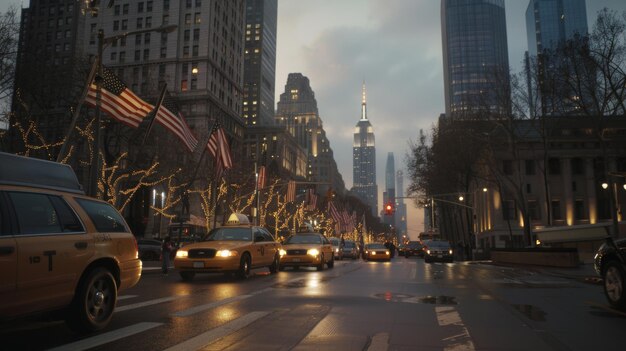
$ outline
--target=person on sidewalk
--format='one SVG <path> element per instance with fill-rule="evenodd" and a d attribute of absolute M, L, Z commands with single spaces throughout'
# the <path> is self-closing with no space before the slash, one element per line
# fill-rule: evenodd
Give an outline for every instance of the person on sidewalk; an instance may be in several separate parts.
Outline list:
<path fill-rule="evenodd" d="M 162 259 L 162 273 L 167 276 L 169 270 L 171 254 L 173 249 L 173 246 L 171 240 L 169 236 L 165 236 L 162 246 L 162 251 L 161 255 Z"/>

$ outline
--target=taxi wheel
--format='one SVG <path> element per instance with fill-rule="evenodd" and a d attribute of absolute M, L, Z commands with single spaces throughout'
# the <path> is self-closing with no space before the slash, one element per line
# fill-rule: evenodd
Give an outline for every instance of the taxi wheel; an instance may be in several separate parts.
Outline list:
<path fill-rule="evenodd" d="M 626 294 L 624 290 L 626 281 L 626 273 L 618 260 L 612 260 L 608 262 L 603 274 L 604 288 L 605 295 L 612 307 L 623 310 L 626 309 Z"/>
<path fill-rule="evenodd" d="M 250 272 L 250 257 L 248 254 L 244 254 L 241 259 L 240 262 L 240 266 L 238 271 L 237 272 L 238 277 L 241 279 L 246 279 L 248 276 Z"/>
<path fill-rule="evenodd" d="M 183 281 L 189 281 L 193 280 L 194 276 L 195 276 L 195 272 L 190 272 L 182 271 L 179 273 Z"/>
<path fill-rule="evenodd" d="M 324 270 L 325 266 L 325 260 L 323 252 L 320 257 L 320 263 L 317 267 L 317 271 L 321 271 Z"/>
<path fill-rule="evenodd" d="M 116 281 L 108 270 L 103 268 L 96 268 L 87 274 L 80 282 L 67 318 L 67 323 L 70 328 L 79 332 L 90 332 L 102 329 L 107 325 L 112 317 L 117 298 L 117 288 Z"/>
<path fill-rule="evenodd" d="M 279 269 L 279 256 L 277 255 L 276 254 L 272 263 L 269 267 L 270 273 L 277 273 L 277 272 Z"/>
<path fill-rule="evenodd" d="M 330 262 L 328 262 L 328 268 L 333 268 L 334 266 L 335 261 L 334 256 L 332 256 Z"/>

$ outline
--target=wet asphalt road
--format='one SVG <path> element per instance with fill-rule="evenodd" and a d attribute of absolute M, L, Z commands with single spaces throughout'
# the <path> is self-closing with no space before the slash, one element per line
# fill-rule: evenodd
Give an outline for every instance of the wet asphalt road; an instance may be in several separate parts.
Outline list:
<path fill-rule="evenodd" d="M 44 321 L 23 321 L 0 326 L 2 350 L 177 350 L 594 350 L 626 350 L 623 333 L 626 329 L 626 315 L 608 308 L 600 285 L 513 268 L 471 263 L 443 263 L 427 264 L 417 258 L 394 258 L 391 262 L 337 261 L 334 268 L 319 272 L 312 269 L 289 270 L 270 275 L 267 269 L 255 270 L 250 278 L 244 281 L 221 275 L 199 275 L 190 283 L 182 282 L 175 271 L 164 277 L 160 273 L 145 274 L 137 286 L 122 292 L 114 318 L 106 330 L 90 335 L 74 335 L 62 322 Z"/>

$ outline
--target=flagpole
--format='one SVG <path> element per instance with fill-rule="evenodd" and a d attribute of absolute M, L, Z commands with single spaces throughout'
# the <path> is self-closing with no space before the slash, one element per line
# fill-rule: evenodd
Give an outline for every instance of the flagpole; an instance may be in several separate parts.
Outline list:
<path fill-rule="evenodd" d="M 81 109 L 85 99 L 88 94 L 91 83 L 95 75 L 98 66 L 97 59 L 95 59 L 93 64 L 87 80 L 87 83 L 80 100 L 76 107 L 68 130 L 66 134 L 65 138 L 58 155 L 57 156 L 57 162 L 61 162 L 66 151 L 68 143 L 72 133 L 75 128 Z"/>
<path fill-rule="evenodd" d="M 143 146 L 146 142 L 153 126 L 155 121 L 157 118 L 158 112 L 163 102 L 166 90 L 167 84 L 168 83 L 165 83 L 160 93 L 160 95 L 156 105 L 154 109 L 153 108 L 152 116 L 149 123 L 147 128 L 141 145 Z"/>

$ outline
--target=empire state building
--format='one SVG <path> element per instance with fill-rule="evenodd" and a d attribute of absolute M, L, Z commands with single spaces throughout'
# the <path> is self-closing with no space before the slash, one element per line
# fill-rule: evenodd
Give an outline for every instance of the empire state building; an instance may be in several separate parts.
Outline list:
<path fill-rule="evenodd" d="M 363 83 L 362 94 L 361 117 L 355 128 L 353 144 L 353 185 L 352 192 L 370 206 L 372 215 L 378 217 L 378 194 L 376 178 L 376 159 L 375 140 L 372 126 L 367 117 L 365 83 Z"/>

